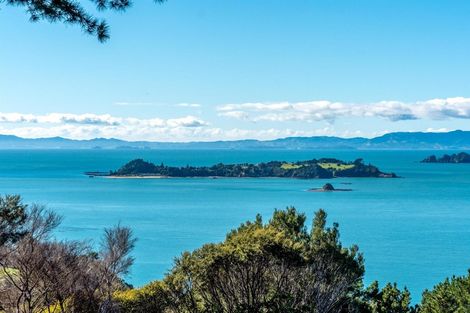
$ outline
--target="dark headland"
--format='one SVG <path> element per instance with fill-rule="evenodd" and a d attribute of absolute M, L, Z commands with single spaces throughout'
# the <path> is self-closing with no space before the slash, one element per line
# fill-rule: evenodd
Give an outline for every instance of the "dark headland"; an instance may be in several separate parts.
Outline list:
<path fill-rule="evenodd" d="M 111 171 L 108 175 L 98 175 L 114 178 L 149 178 L 172 177 L 241 177 L 264 178 L 272 177 L 287 178 L 301 178 L 305 179 L 320 178 L 355 177 L 396 178 L 397 174 L 383 172 L 373 165 L 364 163 L 362 159 L 358 159 L 352 162 L 347 162 L 331 158 L 322 158 L 303 161 L 291 162 L 275 161 L 253 164 L 248 163 L 238 164 L 224 164 L 220 163 L 209 167 L 204 166 L 200 167 L 189 166 L 181 167 L 173 167 L 162 164 L 158 165 L 139 159 L 132 160 L 115 171 Z M 86 172 L 87 175 L 94 176 L 92 172 Z"/>
<path fill-rule="evenodd" d="M 434 155 L 432 155 L 428 157 L 421 161 L 421 163 L 470 163 L 470 154 L 463 152 L 459 153 L 450 155 L 446 154 L 439 158 Z"/>

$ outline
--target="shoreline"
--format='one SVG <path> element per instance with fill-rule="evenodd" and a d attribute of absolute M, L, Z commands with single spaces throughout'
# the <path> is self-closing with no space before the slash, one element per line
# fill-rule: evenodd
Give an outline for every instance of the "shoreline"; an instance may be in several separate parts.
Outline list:
<path fill-rule="evenodd" d="M 252 177 L 246 176 L 242 177 L 228 176 L 176 176 L 154 175 L 98 175 L 94 176 L 92 175 L 88 175 L 92 178 L 120 179 L 194 179 L 198 178 L 205 179 L 287 179 L 310 180 L 327 180 L 331 179 L 335 180 L 340 179 L 380 179 L 399 178 L 403 178 L 400 176 L 391 177 L 387 176 L 383 176 L 345 177 L 342 176 L 338 177 L 331 177 L 327 178 L 319 177 L 308 178 L 296 177 L 286 177 L 268 176 Z M 349 185 L 352 183 L 345 182 L 347 183 L 341 182 L 339 183 Z M 346 189 L 342 190 L 338 189 L 338 191 L 350 191 Z"/>
<path fill-rule="evenodd" d="M 103 177 L 109 179 L 158 179 L 171 178 L 173 177 L 157 175 L 139 176 L 123 176 L 109 175 L 107 176 L 94 176 L 97 177 Z"/>

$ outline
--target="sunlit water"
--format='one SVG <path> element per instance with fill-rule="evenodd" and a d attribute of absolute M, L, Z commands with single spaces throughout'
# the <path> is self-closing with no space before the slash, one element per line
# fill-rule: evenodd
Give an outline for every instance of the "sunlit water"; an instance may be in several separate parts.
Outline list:
<path fill-rule="evenodd" d="M 26 202 L 34 202 L 47 205 L 65 217 L 57 235 L 60 239 L 92 239 L 96 244 L 104 228 L 119 223 L 133 227 L 138 240 L 135 252 L 136 262 L 128 280 L 137 286 L 162 277 L 171 266 L 174 258 L 184 251 L 196 248 L 204 243 L 221 241 L 229 230 L 260 213 L 268 220 L 274 209 L 293 205 L 308 215 L 310 222 L 316 209 L 323 208 L 327 210 L 330 222 L 339 222 L 343 244 L 358 244 L 366 259 L 366 283 L 376 279 L 381 282 L 394 281 L 410 289 L 415 301 L 419 301 L 423 289 L 431 287 L 448 276 L 465 274 L 470 265 L 470 164 L 424 164 L 417 162 L 432 152 L 426 151 L 150 151 L 0 151 L 0 194 L 17 193 L 23 195 Z M 220 162 L 231 163 L 288 160 L 293 161 L 324 157 L 336 157 L 347 161 L 361 157 L 385 171 L 392 171 L 403 177 L 399 179 L 378 179 L 370 178 L 322 180 L 275 179 L 196 179 L 124 179 L 88 178 L 82 172 L 94 170 L 104 171 L 117 168 L 137 156 L 158 163 L 181 166 L 188 165 L 209 165 Z M 352 192 L 322 193 L 306 192 L 308 188 L 319 187 L 328 181 L 340 188 L 342 182 L 351 183 Z"/>

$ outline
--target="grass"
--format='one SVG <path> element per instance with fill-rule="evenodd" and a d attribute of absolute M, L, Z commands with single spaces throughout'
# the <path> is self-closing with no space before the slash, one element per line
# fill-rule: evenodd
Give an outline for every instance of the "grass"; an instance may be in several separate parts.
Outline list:
<path fill-rule="evenodd" d="M 325 169 L 330 170 L 340 171 L 350 169 L 355 167 L 355 165 L 353 164 L 349 164 L 331 163 L 318 163 L 319 166 Z"/>
<path fill-rule="evenodd" d="M 303 165 L 299 165 L 290 163 L 285 163 L 281 165 L 281 168 L 285 170 L 297 169 L 303 167 Z"/>
<path fill-rule="evenodd" d="M 17 274 L 18 272 L 19 271 L 13 268 L 6 268 L 6 270 L 7 274 L 6 274 L 2 268 L 0 268 L 0 279 L 1 279 L 5 276 L 8 274 L 13 276 Z"/>

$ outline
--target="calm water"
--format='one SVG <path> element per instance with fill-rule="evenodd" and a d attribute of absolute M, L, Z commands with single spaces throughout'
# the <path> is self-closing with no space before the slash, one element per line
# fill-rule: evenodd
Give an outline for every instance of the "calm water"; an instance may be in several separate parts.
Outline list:
<path fill-rule="evenodd" d="M 429 288 L 446 277 L 455 274 L 465 274 L 470 265 L 470 164 L 421 164 L 417 162 L 432 152 L 426 151 L 177 151 L 0 151 L 0 193 L 18 193 L 23 195 L 26 201 L 44 204 L 64 215 L 64 221 L 58 232 L 59 238 L 99 240 L 103 228 L 120 222 L 133 228 L 139 241 L 135 252 L 136 262 L 129 280 L 137 286 L 157 278 L 161 278 L 172 262 L 182 251 L 196 248 L 206 242 L 222 240 L 228 230 L 260 213 L 267 219 L 274 209 L 294 205 L 311 219 L 316 208 L 327 209 L 330 222 L 339 222 L 343 243 L 348 244 L 357 243 L 366 257 L 366 282 L 376 279 L 382 282 L 395 281 L 411 290 L 415 301 L 419 301 L 423 289 Z M 350 182 L 354 192 L 334 193 L 308 193 L 306 189 L 322 186 L 327 180 L 259 179 L 165 179 L 125 180 L 97 178 L 91 179 L 83 175 L 84 171 L 114 169 L 136 157 L 172 165 L 209 165 L 219 162 L 254 162 L 274 160 L 299 160 L 323 157 L 336 157 L 347 161 L 361 157 L 387 171 L 393 171 L 405 178 L 399 179 L 336 179 L 331 182 L 338 187 L 341 182 Z"/>

